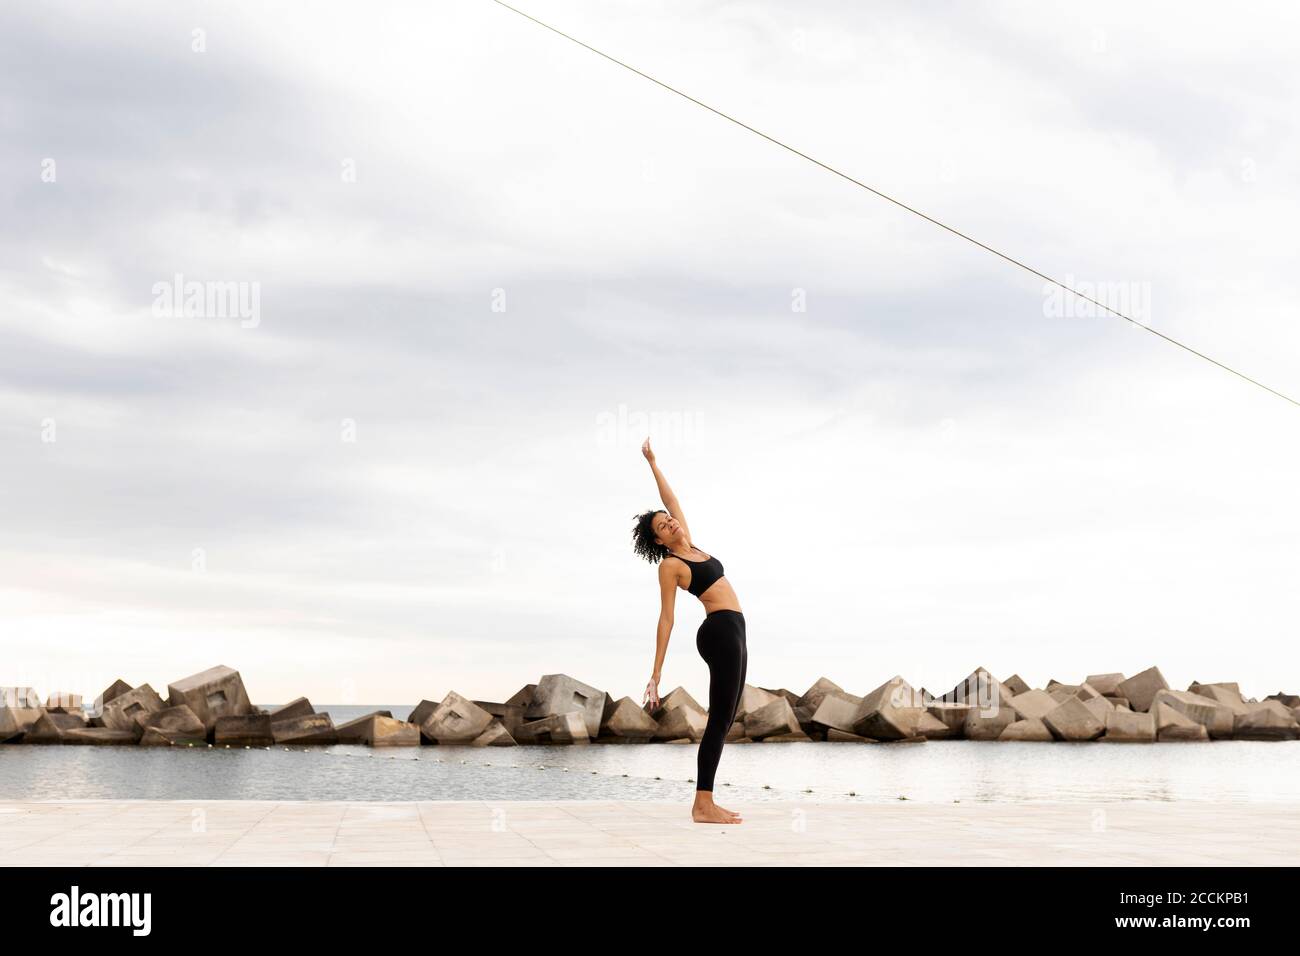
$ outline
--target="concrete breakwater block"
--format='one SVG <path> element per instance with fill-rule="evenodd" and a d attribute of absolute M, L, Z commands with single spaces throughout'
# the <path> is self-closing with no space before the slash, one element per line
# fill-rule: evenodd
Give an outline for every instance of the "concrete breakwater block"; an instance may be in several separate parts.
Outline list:
<path fill-rule="evenodd" d="M 1040 720 L 1059 706 L 1058 701 L 1044 689 L 1033 689 L 1012 698 L 1011 705 L 1019 719 L 1036 719 Z"/>
<path fill-rule="evenodd" d="M 1194 682 L 1189 687 L 1190 694 L 1212 700 L 1220 707 L 1231 713 L 1231 728 L 1225 731 L 1226 717 L 1218 711 L 1213 727 L 1207 724 L 1211 737 L 1271 741 L 1300 739 L 1300 713 L 1283 702 L 1289 695 L 1273 695 L 1263 701 L 1245 700 L 1234 682 L 1206 684 Z"/>
<path fill-rule="evenodd" d="M 1085 683 L 1089 685 L 1102 695 L 1110 697 L 1119 696 L 1119 685 L 1126 679 L 1124 673 L 1112 673 L 1088 675 L 1085 679 Z"/>
<path fill-rule="evenodd" d="M 222 717 L 251 715 L 255 710 L 250 702 L 239 672 L 224 665 L 220 665 L 168 685 L 169 702 L 171 706 L 187 705 L 203 723 L 209 735 L 213 735 L 217 720 Z"/>
<path fill-rule="evenodd" d="M 300 697 L 271 711 L 269 715 L 273 724 L 277 723 L 315 715 L 315 710 L 307 697 Z"/>
<path fill-rule="evenodd" d="M 1099 696 L 1083 700 L 1084 706 L 1101 722 L 1104 728 L 1107 716 L 1110 712 L 1116 709 L 1114 704 L 1109 699 Z"/>
<path fill-rule="evenodd" d="M 1050 679 L 1046 687 L 1048 694 L 1059 703 L 1071 697 L 1075 697 L 1085 702 L 1089 700 L 1102 695 L 1095 687 L 1086 681 L 1081 684 L 1067 684 Z"/>
<path fill-rule="evenodd" d="M 516 746 L 517 742 L 504 726 L 499 719 L 493 718 L 487 729 L 474 740 L 471 745 L 476 747 L 499 746 Z"/>
<path fill-rule="evenodd" d="M 768 688 L 764 687 L 759 689 L 771 694 L 775 697 L 783 697 L 791 704 L 792 708 L 800 705 L 800 695 L 793 692 L 785 688 Z"/>
<path fill-rule="evenodd" d="M 1134 711 L 1145 712 L 1150 710 L 1159 691 L 1170 689 L 1158 667 L 1153 666 L 1119 683 L 1116 689 L 1116 695 L 1126 698 Z"/>
<path fill-rule="evenodd" d="M 337 736 L 339 744 L 353 744 L 377 747 L 386 746 L 418 746 L 421 741 L 421 729 L 414 724 L 394 719 L 389 711 L 378 711 L 337 726 Z"/>
<path fill-rule="evenodd" d="M 259 714 L 229 715 L 217 717 L 213 731 L 213 741 L 216 746 L 248 747 L 270 747 L 274 742 L 271 721 L 269 715 Z"/>
<path fill-rule="evenodd" d="M 997 741 L 1009 726 L 1021 719 L 1012 705 L 1001 702 L 995 707 L 982 707 L 975 705 L 970 706 L 963 724 L 963 736 L 970 740 Z"/>
<path fill-rule="evenodd" d="M 526 708 L 532 703 L 533 695 L 537 685 L 529 683 L 525 685 L 504 703 L 509 706 L 518 706 Z"/>
<path fill-rule="evenodd" d="M 272 736 L 275 744 L 322 745 L 331 745 L 339 742 L 338 734 L 332 719 L 328 713 L 308 713 L 277 720 L 274 713 L 270 715 Z"/>
<path fill-rule="evenodd" d="M 613 704 L 609 714 L 604 718 L 600 730 L 600 738 L 616 738 L 622 741 L 648 743 L 653 739 L 657 726 L 653 718 L 635 701 L 630 697 L 624 697 Z"/>
<path fill-rule="evenodd" d="M 164 746 L 182 743 L 206 743 L 207 732 L 203 723 L 187 705 L 179 705 L 164 708 L 149 714 L 144 718 L 141 724 L 143 735 L 141 739 L 141 745 Z"/>
<path fill-rule="evenodd" d="M 813 740 L 823 740 L 825 735 L 825 728 L 813 722 L 814 711 L 807 706 L 790 704 L 788 698 L 774 696 L 773 700 L 784 700 L 789 705 L 802 734 Z M 737 713 L 743 726 L 744 712 L 738 709 Z"/>
<path fill-rule="evenodd" d="M 44 712 L 37 693 L 33 687 L 0 687 L 0 742 L 21 739 L 41 717 Z"/>
<path fill-rule="evenodd" d="M 785 696 L 745 683 L 742 690 L 736 713 L 738 720 L 748 713 L 757 711 L 778 700 L 784 700 L 795 710 L 802 709 L 807 715 L 806 720 L 810 722 L 816 707 L 808 703 L 804 703 L 797 699 L 792 704 Z"/>
<path fill-rule="evenodd" d="M 526 705 L 508 702 L 502 703 L 474 699 L 473 703 L 485 711 L 517 742 L 517 735 L 524 724 L 528 722 L 525 716 Z M 614 709 L 615 702 L 611 698 L 602 716 L 602 726 Z M 414 716 L 407 719 L 414 723 L 419 723 Z M 476 745 L 479 738 L 475 738 Z"/>
<path fill-rule="evenodd" d="M 566 675 L 554 674 L 544 676 L 535 687 L 530 704 L 526 709 L 524 716 L 529 721 L 576 712 L 581 715 L 586 725 L 588 737 L 598 737 L 601 720 L 604 713 L 607 699 L 606 693 Z"/>
<path fill-rule="evenodd" d="M 1068 741 L 1089 741 L 1099 737 L 1105 732 L 1105 725 L 1078 697 L 1070 697 L 1042 718 L 1043 722 L 1057 739 Z"/>
<path fill-rule="evenodd" d="M 484 732 L 493 720 L 493 715 L 472 701 L 453 691 L 448 693 L 442 702 L 419 727 L 419 733 L 432 743 L 445 744 L 470 744 Z"/>
<path fill-rule="evenodd" d="M 1009 693 L 1013 696 L 1023 693 L 1031 689 L 1030 685 L 1021 678 L 1017 673 L 1002 682 Z"/>
<path fill-rule="evenodd" d="M 833 694 L 848 698 L 854 697 L 828 678 L 822 676 L 809 687 L 807 691 L 793 702 L 792 706 L 809 706 L 814 714 L 826 696 Z"/>
<path fill-rule="evenodd" d="M 1273 741 L 1297 739 L 1300 735 L 1300 727 L 1290 711 L 1279 704 L 1279 708 L 1257 707 L 1247 713 L 1235 716 L 1233 735 L 1236 739 Z"/>
<path fill-rule="evenodd" d="M 796 734 L 804 735 L 793 707 L 784 697 L 776 697 L 767 704 L 744 716 L 743 723 L 745 736 L 753 740 L 761 740 L 768 737 Z"/>
<path fill-rule="evenodd" d="M 1052 733 L 1042 719 L 1034 718 L 1029 718 L 1016 721 L 1008 725 L 997 740 L 1004 741 L 1030 741 L 1049 742 L 1055 739 Z"/>
<path fill-rule="evenodd" d="M 960 736 L 961 731 L 949 727 L 946 723 L 932 715 L 927 709 L 923 709 L 918 715 L 915 728 L 916 734 L 925 738 L 938 740 L 951 739 Z"/>
<path fill-rule="evenodd" d="M 146 718 L 164 708 L 163 700 L 152 687 L 146 683 L 115 697 L 104 706 L 102 716 L 103 726 L 108 729 L 120 731 L 130 731 L 136 735 L 137 739 L 143 734 L 143 724 Z"/>
<path fill-rule="evenodd" d="M 751 742 L 764 743 L 804 742 L 812 740 L 807 735 L 800 732 L 781 734 L 767 736 L 757 741 L 750 740 Z M 748 740 L 751 738 L 741 738 Z"/>
<path fill-rule="evenodd" d="M 132 685 L 120 678 L 115 681 L 96 698 L 91 707 L 86 710 L 89 725 L 103 727 L 102 715 L 105 705 L 117 697 L 132 690 Z"/>
<path fill-rule="evenodd" d="M 657 721 L 662 722 L 666 716 L 680 707 L 684 707 L 702 716 L 705 712 L 705 708 L 691 695 L 684 688 L 679 686 L 665 696 L 661 698 L 658 705 L 651 712 L 651 717 Z"/>
<path fill-rule="evenodd" d="M 79 713 L 84 710 L 82 696 L 64 691 L 54 691 L 48 695 L 45 705 L 46 712 L 66 714 L 73 713 Z"/>
<path fill-rule="evenodd" d="M 24 744 L 62 744 L 64 731 L 86 727 L 85 720 L 78 714 L 71 714 L 59 712 L 44 712 L 21 738 Z"/>
<path fill-rule="evenodd" d="M 936 700 L 929 703 L 926 708 L 927 714 L 945 726 L 946 733 L 933 735 L 936 739 L 947 738 L 959 738 L 963 736 L 966 719 L 973 708 L 972 704 L 949 702 Z"/>
<path fill-rule="evenodd" d="M 1090 700 L 1104 696 L 1092 685 L 1086 681 L 1079 686 L 1076 692 L 1076 696 L 1085 703 Z"/>
<path fill-rule="evenodd" d="M 591 739 L 587 731 L 587 725 L 581 712 L 572 711 L 567 713 L 552 715 L 533 721 L 526 722 L 521 728 L 521 734 L 534 744 L 588 744 Z"/>
<path fill-rule="evenodd" d="M 1220 682 L 1204 683 L 1194 680 L 1187 688 L 1188 692 L 1214 698 L 1222 703 L 1235 702 L 1239 703 L 1244 702 L 1244 698 L 1240 691 L 1239 685 L 1235 682 Z"/>
<path fill-rule="evenodd" d="M 88 727 L 68 729 L 62 733 L 62 744 L 101 746 L 133 746 L 137 744 L 139 739 L 136 732 L 132 730 L 116 730 L 108 728 Z"/>
<path fill-rule="evenodd" d="M 853 725 L 861 703 L 861 698 L 855 698 L 839 690 L 821 695 L 817 698 L 817 704 L 810 718 L 811 722 L 824 731 L 835 730 L 854 736 Z"/>
<path fill-rule="evenodd" d="M 1156 738 L 1156 729 L 1155 716 L 1150 713 L 1142 713 L 1116 708 L 1108 712 L 1105 719 L 1105 732 L 1101 740 L 1109 742 L 1154 742 Z"/>
<path fill-rule="evenodd" d="M 439 702 L 426 699 L 422 699 L 407 717 L 407 721 L 421 727 L 439 706 Z"/>
<path fill-rule="evenodd" d="M 31 687 L 11 686 L 7 687 L 0 687 L 0 707 L 19 709 L 41 709 L 42 707 L 37 691 Z"/>
<path fill-rule="evenodd" d="M 916 730 L 920 714 L 925 711 L 917 704 L 922 698 L 901 676 L 896 676 L 865 696 L 854 719 L 852 733 L 881 740 L 899 740 L 917 735 Z"/>
<path fill-rule="evenodd" d="M 1205 727 L 1209 736 L 1214 739 L 1226 739 L 1232 736 L 1234 721 L 1234 714 L 1231 708 L 1210 698 L 1184 691 L 1160 690 L 1154 698 L 1155 703 L 1167 706 Z"/>
<path fill-rule="evenodd" d="M 876 743 L 880 742 L 871 738 L 867 738 L 833 729 L 828 729 L 826 738 L 828 742 Z"/>
<path fill-rule="evenodd" d="M 996 710 L 971 707 L 963 725 L 963 737 L 968 740 L 997 741 L 1008 727 L 1019 719 L 1014 711 L 1008 707 L 1000 707 Z"/>
<path fill-rule="evenodd" d="M 654 738 L 658 740 L 671 741 L 685 738 L 697 742 L 702 738 L 707 722 L 706 715 L 699 709 L 688 704 L 682 704 L 665 713 L 658 721 Z"/>
<path fill-rule="evenodd" d="M 985 720 L 995 717 L 994 712 L 1005 707 L 1010 707 L 1016 693 L 1010 686 L 999 680 L 985 668 L 979 667 L 955 687 L 941 698 L 939 702 L 966 704 L 983 711 Z M 1006 723 L 995 719 L 994 724 L 1000 729 L 1005 727 Z M 922 696 L 923 706 L 928 706 L 928 702 L 923 691 Z"/>
<path fill-rule="evenodd" d="M 43 709 L 39 707 L 24 707 L 0 706 L 0 742 L 19 740 L 28 732 L 44 713 Z"/>
<path fill-rule="evenodd" d="M 1158 741 L 1208 741 L 1209 737 L 1206 727 L 1163 702 L 1156 702 L 1153 709 Z"/>

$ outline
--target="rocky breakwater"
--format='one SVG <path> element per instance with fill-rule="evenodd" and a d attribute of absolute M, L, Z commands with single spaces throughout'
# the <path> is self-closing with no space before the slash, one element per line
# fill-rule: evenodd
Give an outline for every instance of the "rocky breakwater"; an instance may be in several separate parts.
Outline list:
<path fill-rule="evenodd" d="M 671 691 L 652 710 L 562 674 L 545 675 L 503 702 L 472 700 L 452 690 L 440 701 L 422 700 L 404 721 L 383 709 L 336 726 L 328 713 L 318 713 L 304 696 L 271 711 L 252 705 L 238 670 L 218 666 L 167 685 L 165 699 L 149 683 L 133 686 L 119 679 L 86 708 L 80 695 L 54 691 L 42 704 L 32 687 L 0 687 L 0 742 L 17 744 L 251 747 L 348 744 L 372 747 L 436 745 L 484 746 L 681 743 L 699 742 L 707 721 L 707 710 L 682 686 Z M 1018 674 L 1001 681 L 980 667 L 950 691 L 938 696 L 897 676 L 859 697 L 823 676 L 803 693 L 745 685 L 728 742 L 918 742 L 940 740 L 1143 743 L 1238 740 L 1290 741 L 1300 739 L 1300 696 L 1277 692 L 1262 700 L 1245 697 L 1236 682 L 1193 683 L 1185 690 L 1171 690 L 1157 667 L 1127 677 L 1121 673 L 1091 674 L 1076 684 L 1049 680 L 1043 688 L 1030 687 Z"/>

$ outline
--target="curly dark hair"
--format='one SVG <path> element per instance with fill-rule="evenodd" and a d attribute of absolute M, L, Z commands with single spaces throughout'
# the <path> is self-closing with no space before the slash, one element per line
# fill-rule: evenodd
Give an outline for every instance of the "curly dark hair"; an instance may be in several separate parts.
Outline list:
<path fill-rule="evenodd" d="M 651 509 L 633 517 L 636 522 L 632 532 L 633 547 L 636 554 L 654 565 L 670 554 L 668 548 L 656 541 L 656 536 L 652 524 L 655 515 L 661 513 L 668 513 L 662 509 Z"/>

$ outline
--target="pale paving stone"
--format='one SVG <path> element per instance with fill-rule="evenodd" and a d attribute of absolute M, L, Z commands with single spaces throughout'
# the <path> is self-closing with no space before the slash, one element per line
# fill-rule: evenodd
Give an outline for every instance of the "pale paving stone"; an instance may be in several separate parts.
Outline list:
<path fill-rule="evenodd" d="M 335 854 L 327 865 L 331 868 L 336 867 L 373 867 L 378 866 L 436 868 L 445 868 L 446 864 L 436 859 L 430 859 L 426 860 L 413 858 L 387 859 L 341 859 Z"/>
<path fill-rule="evenodd" d="M 34 851 L 27 849 L 6 855 L 2 865 L 7 867 L 44 866 L 86 866 L 110 854 L 105 853 L 58 851 Z"/>
<path fill-rule="evenodd" d="M 371 865 L 387 865 L 397 863 L 429 863 L 441 865 L 444 861 L 439 852 L 426 847 L 418 850 L 342 850 L 331 853 L 330 866 L 345 863 L 363 865 L 367 862 Z"/>
<path fill-rule="evenodd" d="M 603 861 L 615 859 L 629 859 L 662 860 L 661 856 L 644 848 L 622 846 L 612 847 L 556 847 L 546 849 L 546 855 L 559 861 L 578 860 Z"/>
<path fill-rule="evenodd" d="M 482 836 L 461 834 L 453 836 L 431 836 L 430 844 L 439 849 L 478 849 L 485 852 L 530 850 L 534 848 L 533 844 L 521 835 L 507 832 Z"/>
<path fill-rule="evenodd" d="M 585 859 L 559 861 L 558 865 L 564 867 L 589 867 L 595 865 L 602 867 L 673 867 L 677 865 L 667 859 L 653 858 L 646 859 L 634 858 L 607 858 L 600 860 L 597 864 Z"/>
<path fill-rule="evenodd" d="M 430 841 L 429 836 L 422 831 L 358 833 L 345 830 L 340 830 L 334 837 L 334 841 L 338 846 L 353 845 L 390 846 L 411 843 L 417 843 L 423 845 L 428 845 Z"/>
<path fill-rule="evenodd" d="M 84 864 L 88 867 L 150 867 L 154 868 L 175 867 L 205 867 L 214 865 L 214 856 L 191 856 L 172 854 L 164 858 L 122 858 L 112 855 Z"/>
<path fill-rule="evenodd" d="M 1292 804 L 1167 802 L 972 804 L 961 805 L 777 802 L 743 806 L 746 822 L 729 826 L 693 825 L 686 803 L 620 801 L 351 803 L 203 801 L 0 801 L 0 845 L 5 865 L 214 865 L 219 866 L 428 865 L 863 865 L 887 860 L 890 865 L 1292 865 L 1300 853 L 1300 815 Z M 194 809 L 202 808 L 207 830 L 191 830 Z"/>
<path fill-rule="evenodd" d="M 599 847 L 620 846 L 624 847 L 635 846 L 634 842 L 627 839 L 614 838 L 600 832 L 584 831 L 574 831 L 569 833 L 551 834 L 525 834 L 528 841 L 536 846 L 578 846 Z"/>
<path fill-rule="evenodd" d="M 328 854 L 320 857 L 308 858 L 288 856 L 272 857 L 260 857 L 256 859 L 238 858 L 222 858 L 207 864 L 208 867 L 231 868 L 248 868 L 252 867 L 279 868 L 285 868 L 324 867 L 328 865 Z"/>
<path fill-rule="evenodd" d="M 40 841 L 42 847 L 53 849 L 63 847 L 77 849 L 103 849 L 107 850 L 133 845 L 153 833 L 139 835 L 121 834 L 104 830 L 80 828 L 74 831 L 51 834 Z"/>
<path fill-rule="evenodd" d="M 523 840 L 516 842 L 501 842 L 476 846 L 467 844 L 452 844 L 438 843 L 433 846 L 446 861 L 474 856 L 488 858 L 523 857 L 530 856 L 546 856 L 545 852 Z"/>

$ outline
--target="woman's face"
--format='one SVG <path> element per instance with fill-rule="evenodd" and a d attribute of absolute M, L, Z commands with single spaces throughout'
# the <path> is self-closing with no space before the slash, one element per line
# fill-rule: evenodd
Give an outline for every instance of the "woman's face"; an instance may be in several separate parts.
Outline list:
<path fill-rule="evenodd" d="M 681 527 L 675 518 L 664 512 L 657 513 L 652 520 L 652 527 L 655 532 L 657 542 L 668 547 L 680 533 Z"/>

